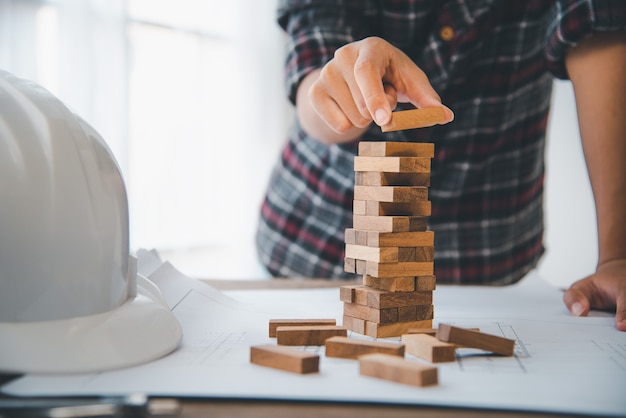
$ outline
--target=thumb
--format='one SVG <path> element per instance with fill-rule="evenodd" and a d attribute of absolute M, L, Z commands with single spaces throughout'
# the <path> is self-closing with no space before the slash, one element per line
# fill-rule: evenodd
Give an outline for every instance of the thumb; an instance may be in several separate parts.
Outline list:
<path fill-rule="evenodd" d="M 589 313 L 590 305 L 588 294 L 589 289 L 586 286 L 576 283 L 566 290 L 563 296 L 563 300 L 570 313 L 575 316 L 585 316 Z"/>

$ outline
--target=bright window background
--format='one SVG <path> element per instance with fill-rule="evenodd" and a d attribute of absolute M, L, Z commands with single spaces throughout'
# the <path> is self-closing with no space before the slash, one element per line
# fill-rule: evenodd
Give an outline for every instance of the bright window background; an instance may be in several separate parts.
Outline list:
<path fill-rule="evenodd" d="M 286 101 L 282 82 L 283 38 L 275 22 L 276 0 L 0 0 L 0 68 L 43 85 L 94 126 L 109 144 L 122 168 L 129 192 L 132 249 L 155 248 L 181 270 L 197 277 L 252 278 L 267 276 L 256 260 L 253 242 L 258 209 L 272 166 L 284 141 L 292 111 Z M 549 133 L 546 209 L 547 213 L 546 254 L 539 271 L 552 282 L 562 287 L 593 271 L 597 258 L 594 209 L 578 136 L 573 94 L 569 83 L 557 82 Z"/>

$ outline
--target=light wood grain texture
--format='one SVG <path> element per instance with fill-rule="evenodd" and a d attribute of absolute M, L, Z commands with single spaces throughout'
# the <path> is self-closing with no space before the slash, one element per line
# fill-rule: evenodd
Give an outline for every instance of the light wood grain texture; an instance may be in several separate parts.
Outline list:
<path fill-rule="evenodd" d="M 353 211 L 354 214 L 373 216 L 431 216 L 431 201 L 425 201 L 395 202 L 383 202 L 372 200 L 364 201 L 358 200 L 354 200 Z"/>
<path fill-rule="evenodd" d="M 441 341 L 458 344 L 467 347 L 475 348 L 498 354 L 505 356 L 512 356 L 514 352 L 515 340 L 509 339 L 503 337 L 463 328 L 457 327 L 447 324 L 440 324 L 438 328 L 437 337 Z"/>
<path fill-rule="evenodd" d="M 270 345 L 266 345 L 252 346 L 250 352 L 250 362 L 259 365 L 301 374 L 315 373 L 319 371 L 319 356 L 313 353 L 301 351 L 282 346 Z"/>
<path fill-rule="evenodd" d="M 365 274 L 367 261 L 363 260 L 354 259 L 349 257 L 344 257 L 344 271 L 351 273 L 358 274 Z"/>
<path fill-rule="evenodd" d="M 345 231 L 345 244 L 363 245 L 367 245 L 367 231 L 363 230 L 360 230 L 352 228 L 347 228 Z"/>
<path fill-rule="evenodd" d="M 354 303 L 355 299 L 355 287 L 359 285 L 349 285 L 347 286 L 341 286 L 340 289 L 340 300 L 344 302 L 350 303 Z"/>
<path fill-rule="evenodd" d="M 397 337 L 406 334 L 407 329 L 416 328 L 432 328 L 432 320 L 423 320 L 421 321 L 400 322 L 388 324 L 382 324 L 366 321 L 365 326 L 365 335 L 375 338 L 380 338 Z"/>
<path fill-rule="evenodd" d="M 361 156 L 376 156 L 380 157 L 385 156 L 401 156 L 424 157 L 433 158 L 435 147 L 433 143 L 399 142 L 377 141 L 373 142 L 367 141 L 360 141 L 358 149 L 358 154 Z"/>
<path fill-rule="evenodd" d="M 420 262 L 386 263 L 379 263 L 367 261 L 365 271 L 372 276 L 382 278 L 389 277 L 412 276 L 417 276 L 432 275 L 434 272 L 434 262 Z"/>
<path fill-rule="evenodd" d="M 381 262 L 399 262 L 399 247 L 373 247 L 349 244 L 345 244 L 345 256 L 350 258 Z"/>
<path fill-rule="evenodd" d="M 277 327 L 282 326 L 300 326 L 323 325 L 336 325 L 336 319 L 332 318 L 319 318 L 311 319 L 304 318 L 302 319 L 270 319 L 269 324 L 269 338 L 276 338 L 276 331 Z"/>
<path fill-rule="evenodd" d="M 402 342 L 406 345 L 406 351 L 407 353 L 432 363 L 447 362 L 451 362 L 456 360 L 456 346 L 439 340 L 434 336 L 423 333 L 418 334 L 404 334 L 401 338 Z"/>
<path fill-rule="evenodd" d="M 436 337 L 437 332 L 437 328 L 412 328 L 408 330 L 406 334 L 424 334 Z"/>
<path fill-rule="evenodd" d="M 354 191 L 354 200 L 368 200 L 382 202 L 403 202 L 426 201 L 428 200 L 428 188 L 421 186 L 355 186 Z"/>
<path fill-rule="evenodd" d="M 419 128 L 428 127 L 446 122 L 446 116 L 443 107 L 431 107 L 425 108 L 393 112 L 390 123 L 381 127 L 382 132 L 387 132 Z"/>
<path fill-rule="evenodd" d="M 382 157 L 354 156 L 354 172 L 361 172 L 374 171 L 396 173 L 430 173 L 431 169 L 431 158 L 415 157 Z"/>
<path fill-rule="evenodd" d="M 434 261 L 434 246 L 416 246 L 414 249 L 414 256 L 413 260 L 407 260 L 406 261 L 425 262 L 430 262 Z M 399 260 L 400 261 L 404 261 L 406 260 Z"/>
<path fill-rule="evenodd" d="M 363 278 L 363 285 L 380 290 L 395 292 L 410 292 L 415 290 L 415 277 L 405 277 L 383 278 L 377 278 L 366 274 Z"/>
<path fill-rule="evenodd" d="M 401 247 L 434 246 L 434 231 L 399 231 L 395 232 L 377 231 L 367 231 L 367 245 L 375 247 L 385 247 L 389 246 L 394 247 Z"/>
<path fill-rule="evenodd" d="M 428 226 L 427 219 L 426 217 L 416 216 L 376 216 L 356 215 L 353 215 L 353 225 L 355 229 L 378 232 L 425 232 Z M 368 237 L 368 245 L 373 246 L 411 246 L 409 245 L 371 245 Z"/>
<path fill-rule="evenodd" d="M 359 357 L 359 369 L 361 375 L 373 377 L 404 384 L 416 386 L 420 387 L 438 384 L 438 370 L 436 367 L 422 364 L 392 355 L 376 353 L 377 354 L 370 354 Z"/>
<path fill-rule="evenodd" d="M 344 314 L 343 317 L 343 326 L 349 330 L 357 333 L 365 336 L 365 320 L 358 318 L 351 317 Z"/>
<path fill-rule="evenodd" d="M 325 355 L 328 357 L 333 357 L 351 359 L 356 359 L 360 356 L 367 354 L 378 353 L 383 353 L 403 357 L 405 349 L 403 344 L 367 340 L 361 339 L 342 337 L 331 337 L 325 341 Z"/>
<path fill-rule="evenodd" d="M 398 307 L 398 321 L 401 322 L 415 321 L 428 320 L 432 320 L 434 317 L 434 307 L 431 303 L 431 305 L 420 305 L 412 306 Z"/>
<path fill-rule="evenodd" d="M 342 326 L 324 326 L 321 325 L 317 326 L 282 326 L 277 328 L 276 332 L 278 345 L 300 346 L 311 345 L 322 346 L 327 338 L 334 336 L 347 336 L 347 329 Z"/>
<path fill-rule="evenodd" d="M 427 187 L 430 186 L 430 173 L 415 173 L 411 172 L 407 173 L 394 173 L 375 171 L 367 171 L 361 172 L 355 172 L 355 185 L 372 186 L 423 186 Z"/>

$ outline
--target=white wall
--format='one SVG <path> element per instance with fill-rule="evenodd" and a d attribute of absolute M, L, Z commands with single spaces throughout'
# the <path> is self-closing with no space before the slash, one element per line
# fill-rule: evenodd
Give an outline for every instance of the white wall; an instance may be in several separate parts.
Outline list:
<path fill-rule="evenodd" d="M 546 213 L 546 253 L 538 269 L 541 274 L 554 285 L 567 288 L 571 283 L 592 273 L 597 262 L 597 241 L 594 203 L 581 146 L 573 89 L 569 81 L 555 81 L 552 108 L 548 130 L 545 209 Z"/>

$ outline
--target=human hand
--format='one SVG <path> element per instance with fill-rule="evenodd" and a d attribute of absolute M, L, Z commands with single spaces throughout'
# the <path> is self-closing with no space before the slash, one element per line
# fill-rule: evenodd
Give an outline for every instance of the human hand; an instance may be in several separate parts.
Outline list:
<path fill-rule="evenodd" d="M 590 309 L 611 310 L 615 309 L 616 314 L 615 319 L 616 327 L 622 331 L 626 331 L 626 259 L 619 259 L 603 263 L 599 265 L 595 273 L 583 279 L 576 282 L 564 293 L 563 298 L 566 305 L 572 314 L 576 316 L 586 316 Z"/>
<path fill-rule="evenodd" d="M 337 50 L 332 60 L 328 62 L 310 88 L 308 93 L 313 107 L 325 123 L 336 132 L 344 133 L 357 128 L 366 128 L 373 120 L 381 127 L 390 121 L 392 110 L 398 102 L 409 102 L 418 107 L 427 107 L 442 106 L 440 98 L 433 88 L 424 72 L 404 53 L 381 38 L 371 37 L 348 44 Z M 446 123 L 453 119 L 453 113 L 445 107 Z"/>

